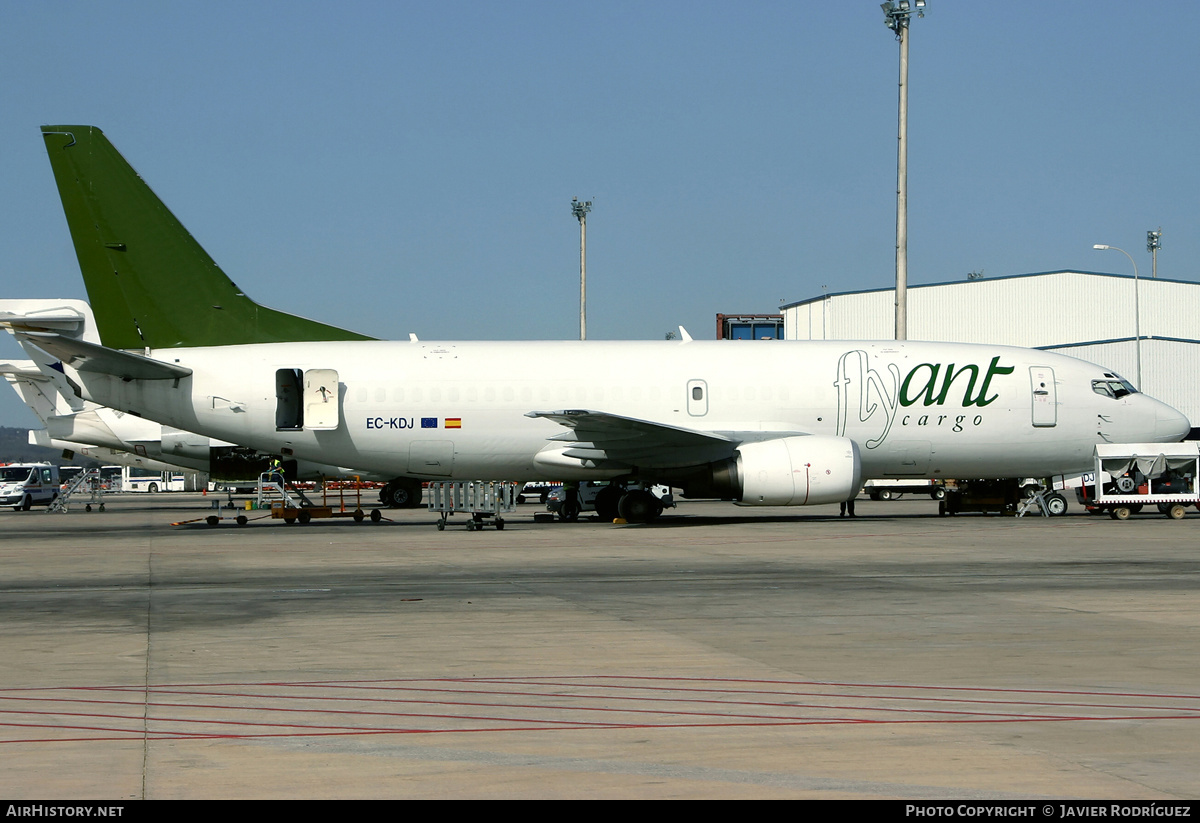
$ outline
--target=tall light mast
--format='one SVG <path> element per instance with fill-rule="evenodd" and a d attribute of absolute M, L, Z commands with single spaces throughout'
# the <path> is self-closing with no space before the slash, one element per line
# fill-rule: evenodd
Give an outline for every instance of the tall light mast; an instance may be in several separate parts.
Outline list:
<path fill-rule="evenodd" d="M 1152 255 L 1152 277 L 1157 278 L 1157 253 L 1161 246 L 1161 227 L 1156 230 L 1147 231 L 1147 249 Z"/>
<path fill-rule="evenodd" d="M 586 340 L 586 224 L 587 214 L 592 210 L 592 201 L 580 202 L 577 197 L 572 199 L 572 212 L 579 222 L 581 231 L 580 240 L 580 340 Z"/>
<path fill-rule="evenodd" d="M 923 17 L 926 0 L 889 0 L 880 5 L 885 15 L 885 23 L 895 34 L 900 46 L 898 121 L 896 270 L 896 340 L 907 340 L 907 138 L 909 26 L 911 17 L 915 9 L 918 17 Z"/>

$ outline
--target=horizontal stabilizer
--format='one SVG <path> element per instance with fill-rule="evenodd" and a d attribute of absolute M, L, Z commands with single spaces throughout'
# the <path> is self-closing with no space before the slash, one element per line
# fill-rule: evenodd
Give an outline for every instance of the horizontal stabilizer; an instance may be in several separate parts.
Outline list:
<path fill-rule="evenodd" d="M 48 310 L 24 312 L 7 311 L 0 306 L 0 326 L 9 327 L 15 331 L 28 330 L 59 331 L 76 331 L 87 321 L 82 313 L 70 307 L 64 306 Z"/>
<path fill-rule="evenodd" d="M 41 372 L 33 361 L 9 361 L 0 363 L 0 374 L 20 380 L 38 382 L 47 382 L 51 379 Z"/>
<path fill-rule="evenodd" d="M 34 345 L 80 371 L 103 373 L 129 380 L 138 379 L 146 380 L 177 379 L 189 376 L 193 370 L 178 365 L 167 363 L 137 354 L 117 350 L 48 332 L 25 332 L 18 336 L 27 339 Z"/>

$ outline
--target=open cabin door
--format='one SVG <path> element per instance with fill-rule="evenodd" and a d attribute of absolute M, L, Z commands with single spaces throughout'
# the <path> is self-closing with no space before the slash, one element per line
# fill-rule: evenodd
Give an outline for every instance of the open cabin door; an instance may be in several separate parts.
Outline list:
<path fill-rule="evenodd" d="M 302 385 L 302 371 L 298 369 L 277 369 L 275 383 L 276 401 L 276 430 L 299 430 L 303 428 Z"/>
<path fill-rule="evenodd" d="M 330 430 L 337 429 L 340 423 L 339 406 L 339 386 L 337 370 L 327 369 L 309 369 L 304 374 L 304 418 L 305 428 L 309 430 Z"/>
<path fill-rule="evenodd" d="M 325 369 L 306 370 L 287 368 L 276 370 L 276 430 L 336 430 L 340 423 L 339 384 L 337 370 Z"/>

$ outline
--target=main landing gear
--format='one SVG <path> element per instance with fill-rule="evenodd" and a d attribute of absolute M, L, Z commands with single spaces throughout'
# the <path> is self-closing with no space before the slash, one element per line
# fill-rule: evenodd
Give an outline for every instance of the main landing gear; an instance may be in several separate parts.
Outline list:
<path fill-rule="evenodd" d="M 603 521 L 610 522 L 619 517 L 629 523 L 649 523 L 654 521 L 663 513 L 665 504 L 661 499 L 648 490 L 637 488 L 627 490 L 617 485 L 611 485 L 598 492 L 594 504 L 598 518 Z"/>
<path fill-rule="evenodd" d="M 422 482 L 413 478 L 399 477 L 387 483 L 380 492 L 380 501 L 382 505 L 392 508 L 419 508 L 422 503 Z"/>

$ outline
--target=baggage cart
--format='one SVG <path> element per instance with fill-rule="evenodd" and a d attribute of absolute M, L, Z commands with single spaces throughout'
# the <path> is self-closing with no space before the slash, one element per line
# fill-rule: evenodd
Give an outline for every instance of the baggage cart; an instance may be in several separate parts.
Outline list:
<path fill-rule="evenodd" d="M 480 530 L 489 524 L 501 531 L 504 527 L 504 519 L 500 516 L 515 511 L 521 483 L 510 481 L 434 481 L 429 483 L 427 510 L 440 513 L 437 523 L 438 530 L 444 530 L 449 517 L 457 513 L 469 515 L 466 525 L 468 531 Z"/>

